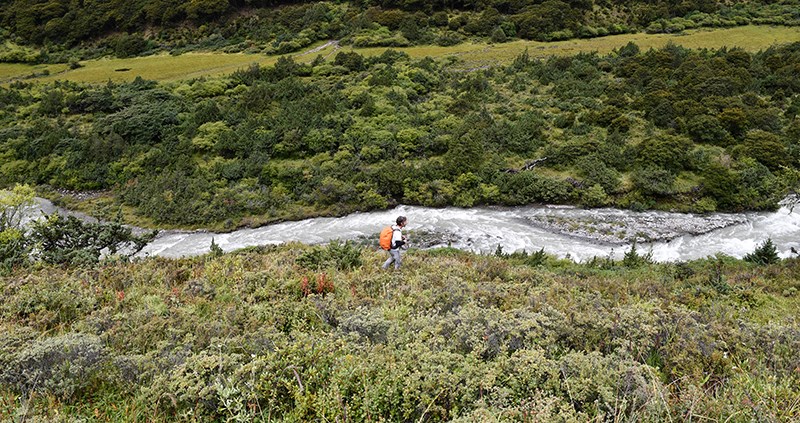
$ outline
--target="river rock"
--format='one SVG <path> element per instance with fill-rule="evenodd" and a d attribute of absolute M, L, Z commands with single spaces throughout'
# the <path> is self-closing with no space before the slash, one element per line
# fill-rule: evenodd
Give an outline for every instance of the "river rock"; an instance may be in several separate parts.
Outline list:
<path fill-rule="evenodd" d="M 646 242 L 667 241 L 686 235 L 699 235 L 730 226 L 746 222 L 746 217 L 739 215 L 714 214 L 710 215 L 679 214 L 662 212 L 621 213 L 617 210 L 609 209 L 598 209 L 584 215 L 573 216 L 555 215 L 545 215 L 531 216 L 527 218 L 533 226 L 552 232 L 583 239 L 617 245 Z"/>

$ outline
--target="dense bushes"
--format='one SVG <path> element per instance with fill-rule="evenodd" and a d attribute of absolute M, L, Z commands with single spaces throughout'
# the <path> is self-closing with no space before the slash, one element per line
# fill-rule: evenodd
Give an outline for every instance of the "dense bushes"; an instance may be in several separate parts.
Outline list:
<path fill-rule="evenodd" d="M 440 250 L 408 252 L 402 275 L 381 271 L 382 254 L 348 245 L 308 246 L 294 244 L 177 260 L 154 258 L 132 263 L 109 263 L 93 267 L 41 267 L 28 273 L 16 272 L 0 279 L 0 322 L 6 335 L 0 341 L 0 416 L 6 418 L 23 408 L 30 419 L 71 418 L 168 421 L 251 419 L 311 420 L 315 419 L 468 421 L 501 418 L 561 420 L 625 419 L 654 421 L 691 418 L 795 420 L 796 354 L 800 330 L 792 316 L 798 301 L 796 258 L 759 266 L 723 257 L 684 263 L 652 264 L 632 248 L 625 260 L 597 259 L 578 265 L 539 253 L 484 256 Z"/>
<path fill-rule="evenodd" d="M 786 72 L 798 64 L 797 44 L 753 54 L 739 50 L 691 51 L 673 45 L 645 52 L 632 44 L 611 55 L 584 54 L 535 60 L 525 53 L 508 66 L 454 73 L 448 64 L 425 59 L 416 61 L 392 49 L 372 58 L 349 52 L 303 65 L 283 57 L 272 67 L 251 66 L 224 78 L 192 80 L 163 86 L 144 80 L 98 87 L 65 82 L 43 85 L 16 84 L 2 92 L 7 116 L 0 131 L 0 183 L 26 182 L 80 190 L 109 189 L 117 200 L 154 224 L 231 227 L 283 219 L 382 208 L 401 202 L 433 206 L 456 205 L 466 207 L 484 204 L 576 203 L 591 207 L 610 205 L 637 208 L 665 208 L 699 212 L 774 208 L 778 200 L 797 187 L 787 170 L 798 164 L 797 127 L 792 111 L 798 95 Z"/>
<path fill-rule="evenodd" d="M 152 53 L 157 50 L 180 52 L 198 49 L 256 53 L 283 54 L 305 48 L 316 41 L 336 39 L 360 47 L 395 47 L 413 44 L 453 45 L 472 37 L 480 37 L 493 42 L 506 42 L 510 37 L 546 41 L 592 37 L 639 31 L 675 33 L 698 27 L 718 27 L 753 24 L 798 25 L 794 2 L 777 3 L 768 1 L 739 2 L 733 5 L 717 1 L 695 0 L 678 3 L 666 1 L 518 1 L 454 2 L 382 1 L 338 2 L 310 1 L 260 1 L 194 0 L 175 5 L 162 0 L 102 1 L 67 3 L 55 0 L 43 0 L 36 3 L 14 0 L 0 11 L 3 36 L 18 42 L 0 47 L 0 61 L 36 62 L 49 61 L 66 62 L 111 54 L 121 57 Z M 42 48 L 21 47 L 17 44 L 32 44 Z"/>

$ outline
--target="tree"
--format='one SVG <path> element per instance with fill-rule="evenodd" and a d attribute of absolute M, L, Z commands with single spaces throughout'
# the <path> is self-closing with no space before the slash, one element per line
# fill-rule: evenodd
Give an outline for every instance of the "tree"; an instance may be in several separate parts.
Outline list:
<path fill-rule="evenodd" d="M 769 237 L 751 253 L 744 256 L 743 260 L 759 265 L 763 265 L 774 264 L 780 261 L 775 245 Z"/>
<path fill-rule="evenodd" d="M 790 165 L 790 157 L 786 146 L 777 135 L 761 130 L 752 130 L 747 133 L 743 144 L 739 148 L 744 154 L 757 160 L 771 170 L 776 170 L 782 167 Z"/>
<path fill-rule="evenodd" d="M 666 169 L 656 166 L 647 166 L 635 170 L 631 176 L 632 182 L 635 188 L 646 195 L 661 196 L 671 195 L 675 192 L 673 186 L 675 179 L 675 175 Z"/>
<path fill-rule="evenodd" d="M 15 266 L 23 265 L 28 259 L 30 252 L 30 244 L 22 228 L 22 216 L 25 209 L 33 204 L 33 189 L 26 185 L 17 185 L 10 191 L 0 191 L 0 272 L 7 272 Z"/>
<path fill-rule="evenodd" d="M 516 27 L 520 29 L 518 34 L 521 38 L 534 39 L 544 39 L 546 34 L 565 29 L 574 29 L 580 21 L 580 11 L 572 8 L 564 2 L 557 0 L 547 0 L 545 2 L 528 7 L 525 12 L 514 16 Z"/>
<path fill-rule="evenodd" d="M 725 108 L 717 117 L 725 129 L 736 138 L 740 138 L 745 132 L 747 128 L 747 114 L 739 107 Z"/>
<path fill-rule="evenodd" d="M 140 36 L 124 34 L 119 36 L 118 36 L 114 45 L 114 51 L 117 57 L 122 58 L 134 57 L 148 49 L 148 42 Z"/>
<path fill-rule="evenodd" d="M 509 40 L 508 39 L 506 34 L 502 28 L 498 26 L 492 31 L 490 40 L 495 43 L 504 43 Z"/>
<path fill-rule="evenodd" d="M 24 210 L 33 204 L 34 192 L 30 186 L 17 184 L 11 191 L 4 190 L 0 191 L 0 232 L 10 229 L 20 229 Z"/>
<path fill-rule="evenodd" d="M 364 62 L 364 58 L 359 54 L 355 52 L 347 53 L 349 52 L 339 52 L 335 57 L 334 61 L 334 65 L 338 66 L 342 66 L 346 68 L 350 71 L 361 71 L 365 69 Z"/>
<path fill-rule="evenodd" d="M 223 249 L 217 244 L 216 245 L 215 240 L 213 236 L 212 238 L 210 247 L 209 256 L 212 258 L 216 258 L 222 256 L 224 253 Z"/>
<path fill-rule="evenodd" d="M 97 263 L 102 255 L 113 256 L 118 254 L 126 258 L 131 257 L 137 253 L 156 236 L 157 231 L 139 236 L 133 234 L 130 228 L 123 227 L 119 221 L 108 223 L 90 223 L 84 222 L 73 216 L 64 216 L 57 214 L 51 214 L 45 219 L 33 222 L 30 237 L 32 242 L 36 245 L 35 252 L 38 258 L 47 263 L 54 264 L 87 265 Z"/>
<path fill-rule="evenodd" d="M 643 255 L 638 253 L 635 241 L 631 246 L 630 250 L 625 253 L 622 261 L 622 265 L 629 268 L 634 268 L 642 266 L 646 264 L 652 263 L 652 251 L 649 252 Z"/>
<path fill-rule="evenodd" d="M 229 5 L 228 0 L 190 0 L 185 7 L 188 17 L 195 20 L 215 17 L 221 15 L 228 9 Z"/>
<path fill-rule="evenodd" d="M 594 207 L 600 207 L 604 206 L 608 204 L 609 200 L 608 196 L 603 188 L 600 184 L 595 184 L 587 189 L 581 192 L 581 202 L 583 206 L 591 208 Z"/>
<path fill-rule="evenodd" d="M 683 170 L 688 160 L 688 152 L 691 151 L 692 145 L 691 141 L 682 136 L 660 135 L 654 139 L 641 142 L 638 149 L 637 162 L 644 166 L 657 166 L 672 171 L 678 171 Z"/>
<path fill-rule="evenodd" d="M 723 146 L 727 145 L 732 141 L 730 135 L 725 129 L 717 117 L 706 115 L 698 115 L 690 118 L 688 122 L 688 134 L 697 142 L 706 143 Z"/>
<path fill-rule="evenodd" d="M 453 139 L 445 156 L 448 170 L 450 175 L 455 176 L 470 172 L 477 172 L 481 167 L 486 156 L 485 148 L 480 134 L 468 133 L 458 139 Z"/>
<path fill-rule="evenodd" d="M 738 194 L 741 181 L 740 175 L 727 167 L 715 162 L 709 164 L 702 174 L 703 178 L 703 185 L 705 193 L 716 201 L 720 209 L 729 210 L 735 208 L 739 205 L 739 198 Z"/>
<path fill-rule="evenodd" d="M 597 155 L 593 154 L 581 158 L 577 160 L 576 165 L 579 175 L 588 182 L 590 186 L 599 185 L 602 189 L 604 193 L 616 193 L 620 185 L 621 175 L 615 170 L 606 165 Z"/>

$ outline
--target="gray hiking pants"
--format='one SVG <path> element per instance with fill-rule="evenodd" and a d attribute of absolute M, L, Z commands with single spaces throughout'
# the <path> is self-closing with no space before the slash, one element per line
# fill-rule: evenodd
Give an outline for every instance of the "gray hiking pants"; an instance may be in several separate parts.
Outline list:
<path fill-rule="evenodd" d="M 389 257 L 382 266 L 383 269 L 387 269 L 394 261 L 395 269 L 399 269 L 402 261 L 400 251 L 399 249 L 392 249 L 388 251 Z"/>

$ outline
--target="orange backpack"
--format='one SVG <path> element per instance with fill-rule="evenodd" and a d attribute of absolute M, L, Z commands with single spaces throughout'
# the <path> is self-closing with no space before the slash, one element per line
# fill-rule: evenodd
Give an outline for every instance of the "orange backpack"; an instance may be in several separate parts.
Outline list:
<path fill-rule="evenodd" d="M 393 236 L 393 230 L 391 226 L 387 226 L 381 231 L 379 239 L 380 239 L 379 243 L 381 248 L 387 251 L 391 249 L 392 240 Z"/>

